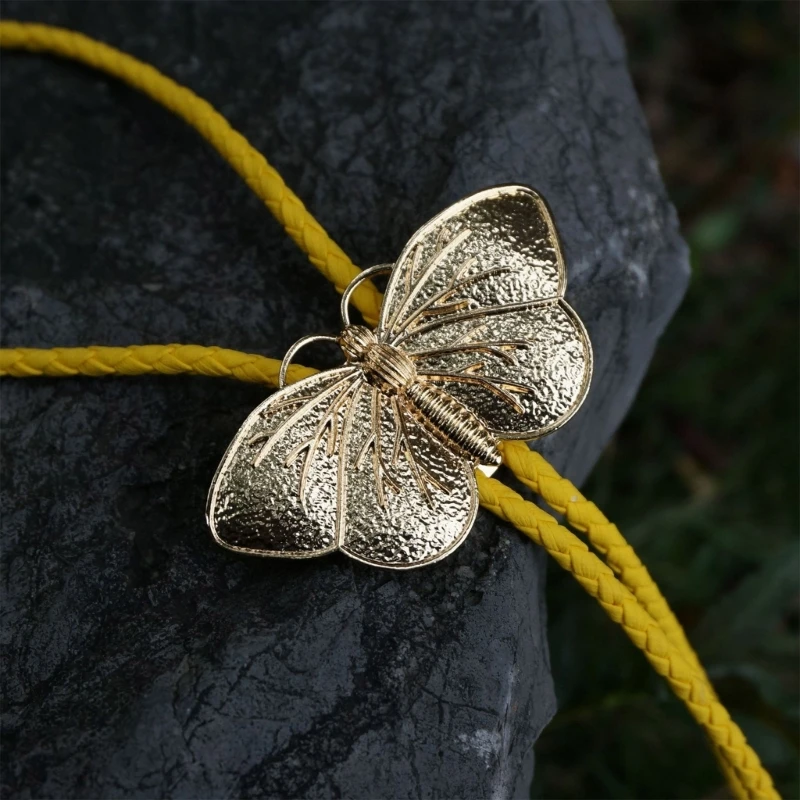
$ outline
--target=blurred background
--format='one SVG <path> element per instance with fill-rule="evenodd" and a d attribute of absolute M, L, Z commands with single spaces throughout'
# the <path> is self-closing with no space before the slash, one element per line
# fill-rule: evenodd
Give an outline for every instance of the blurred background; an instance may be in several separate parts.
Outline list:
<path fill-rule="evenodd" d="M 631 70 L 651 129 L 663 174 L 692 251 L 692 279 L 686 298 L 665 335 L 632 412 L 584 490 L 620 527 L 640 554 L 680 618 L 725 703 L 774 776 L 784 798 L 798 798 L 798 696 L 800 651 L 798 647 L 798 238 L 799 83 L 797 2 L 624 2 L 611 2 L 627 44 Z M 553 567 L 549 576 L 550 639 L 560 712 L 537 743 L 537 772 L 532 792 L 537 798 L 720 798 L 729 796 L 701 731 L 631 643 L 575 585 L 573 579 Z"/>

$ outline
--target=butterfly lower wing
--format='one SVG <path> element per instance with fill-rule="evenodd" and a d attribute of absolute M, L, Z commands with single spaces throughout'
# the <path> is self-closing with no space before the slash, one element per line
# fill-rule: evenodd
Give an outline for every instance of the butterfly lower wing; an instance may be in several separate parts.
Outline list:
<path fill-rule="evenodd" d="M 344 540 L 341 545 L 342 551 L 362 562 L 381 567 L 410 568 L 433 562 L 452 552 L 469 532 L 477 511 L 477 493 L 472 464 L 456 454 L 426 430 L 397 397 L 389 397 L 364 384 L 358 391 L 347 441 L 347 466 L 344 487 Z"/>
<path fill-rule="evenodd" d="M 237 551 L 266 556 L 309 557 L 340 548 L 353 558 L 381 567 L 408 568 L 435 561 L 453 551 L 468 533 L 477 511 L 477 493 L 471 464 L 455 454 L 416 420 L 397 398 L 390 398 L 365 383 L 361 371 L 348 367 L 316 375 L 274 394 L 251 414 L 238 433 L 220 464 L 209 497 L 207 516 L 214 537 L 221 545 Z"/>
<path fill-rule="evenodd" d="M 378 330 L 388 343 L 397 344 L 405 332 L 434 321 L 440 321 L 466 311 L 555 298 L 563 295 L 565 282 L 563 257 L 556 230 L 546 204 L 536 192 L 524 186 L 501 186 L 473 194 L 450 207 L 426 224 L 413 235 L 394 267 L 385 295 Z"/>
<path fill-rule="evenodd" d="M 340 540 L 341 474 L 344 468 L 342 441 L 345 435 L 349 403 L 363 379 L 359 369 L 344 367 L 315 375 L 275 393 L 251 413 L 229 447 L 218 469 L 210 491 L 207 510 L 208 523 L 217 542 L 231 549 L 252 554 L 291 557 L 310 557 L 336 549 Z"/>
<path fill-rule="evenodd" d="M 412 335 L 405 341 L 405 349 L 414 362 L 420 379 L 433 382 L 446 390 L 474 412 L 492 432 L 501 437 L 532 439 L 555 430 L 574 414 L 588 391 L 592 369 L 592 358 L 588 337 L 578 317 L 564 301 L 555 300 L 550 302 L 462 318 Z"/>

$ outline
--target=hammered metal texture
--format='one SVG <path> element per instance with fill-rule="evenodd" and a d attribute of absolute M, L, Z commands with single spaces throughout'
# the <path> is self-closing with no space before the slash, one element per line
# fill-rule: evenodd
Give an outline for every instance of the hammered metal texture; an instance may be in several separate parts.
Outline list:
<path fill-rule="evenodd" d="M 250 415 L 232 442 L 217 471 L 209 496 L 207 518 L 215 539 L 228 548 L 253 554 L 292 557 L 310 557 L 336 549 L 337 494 L 339 465 L 337 454 L 330 454 L 326 443 L 312 453 L 299 453 L 290 465 L 286 463 L 293 451 L 315 435 L 321 421 L 342 394 L 353 390 L 360 377 L 354 368 L 340 368 L 311 377 L 275 393 Z M 304 491 L 300 492 L 300 474 L 307 463 L 308 468 Z M 335 422 L 340 428 L 343 411 L 341 403 Z"/>
<path fill-rule="evenodd" d="M 436 381 L 479 416 L 492 431 L 507 438 L 532 439 L 553 431 L 571 417 L 584 400 L 591 379 L 592 357 L 587 333 L 576 314 L 562 298 L 566 281 L 561 245 L 549 211 L 540 195 L 525 186 L 509 186 L 492 188 L 460 201 L 422 227 L 409 242 L 390 276 L 378 336 L 413 355 L 420 379 Z"/>
<path fill-rule="evenodd" d="M 474 258 L 460 278 L 503 269 L 508 271 L 486 280 L 468 285 L 458 295 L 472 300 L 475 308 L 489 308 L 559 297 L 564 293 L 565 276 L 561 251 L 549 211 L 537 193 L 523 186 L 501 186 L 479 192 L 454 204 L 420 228 L 411 238 L 399 258 L 386 291 L 379 326 L 390 342 L 395 343 L 396 336 L 406 328 L 416 312 L 445 289 L 458 269 Z"/>
<path fill-rule="evenodd" d="M 392 271 L 377 332 L 348 325 L 339 339 L 350 365 L 306 380 L 276 393 L 250 415 L 223 459 L 209 495 L 208 516 L 214 537 L 224 546 L 247 553 L 302 558 L 338 549 L 367 564 L 402 569 L 432 563 L 456 549 L 468 532 L 478 511 L 474 467 L 490 452 L 499 457 L 494 436 L 535 438 L 563 424 L 583 402 L 591 376 L 591 348 L 582 323 L 562 298 L 565 286 L 563 259 L 554 225 L 543 199 L 527 187 L 509 186 L 482 191 L 452 206 L 415 233 Z"/>
<path fill-rule="evenodd" d="M 405 405 L 397 404 L 373 387 L 365 386 L 359 393 L 347 442 L 347 469 L 345 487 L 345 538 L 341 550 L 361 561 L 379 566 L 396 567 L 420 566 L 442 558 L 458 546 L 471 528 L 477 509 L 477 495 L 472 463 L 456 454 L 418 422 Z"/>
<path fill-rule="evenodd" d="M 565 422 L 579 406 L 588 386 L 589 355 L 581 324 L 567 304 L 557 300 L 533 308 L 509 311 L 485 317 L 454 321 L 411 337 L 406 343 L 411 352 L 445 351 L 441 354 L 414 359 L 422 380 L 426 372 L 449 376 L 438 378 L 439 384 L 480 417 L 488 428 L 502 437 L 532 439 L 550 432 Z M 494 388 L 505 386 L 524 410 L 518 412 L 502 398 L 480 385 L 459 383 L 452 378 L 469 370 L 478 360 L 483 364 L 479 372 L 467 373 L 492 379 Z M 510 360 L 468 349 L 452 352 L 451 343 L 457 340 L 462 346 L 491 343 L 494 347 L 509 342 L 519 343 L 512 349 L 498 351 Z M 516 386 L 524 386 L 527 391 L 517 391 Z"/>

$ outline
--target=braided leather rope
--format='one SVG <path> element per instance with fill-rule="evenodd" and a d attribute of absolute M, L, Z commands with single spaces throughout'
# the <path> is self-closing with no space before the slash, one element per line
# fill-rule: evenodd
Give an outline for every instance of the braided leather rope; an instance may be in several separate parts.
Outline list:
<path fill-rule="evenodd" d="M 504 461 L 518 479 L 536 492 L 578 530 L 586 534 L 593 547 L 606 557 L 608 565 L 591 552 L 587 545 L 545 511 L 500 482 L 477 473 L 481 504 L 541 546 L 591 594 L 641 651 L 705 731 L 736 798 L 778 798 L 772 779 L 717 696 L 684 632 L 654 581 L 615 525 L 539 455 L 520 442 L 505 442 L 502 446 Z M 309 259 L 341 293 L 359 271 L 291 191 L 273 167 L 211 105 L 145 63 L 79 33 L 44 25 L 0 21 L 0 47 L 45 52 L 79 61 L 122 80 L 180 116 L 217 149 L 259 197 Z M 276 385 L 280 361 L 222 348 L 175 344 L 122 347 L 55 348 L 51 350 L 16 348 L 0 350 L 0 377 L 52 377 L 189 373 Z M 352 299 L 369 323 L 377 321 L 381 297 L 375 287 L 365 281 Z M 297 380 L 315 371 L 298 365 L 289 369 L 289 380 Z"/>

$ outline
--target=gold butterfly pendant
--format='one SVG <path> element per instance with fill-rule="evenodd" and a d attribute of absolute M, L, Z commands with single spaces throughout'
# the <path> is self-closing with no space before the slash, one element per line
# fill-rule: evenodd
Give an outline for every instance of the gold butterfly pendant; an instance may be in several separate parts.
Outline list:
<path fill-rule="evenodd" d="M 207 520 L 216 541 L 229 549 L 253 555 L 304 558 L 339 550 L 366 564 L 402 570 L 432 563 L 451 553 L 464 541 L 479 507 L 474 469 L 500 465 L 499 439 L 534 439 L 557 429 L 575 413 L 586 396 L 592 372 L 592 348 L 581 320 L 563 298 L 566 279 L 561 245 L 547 206 L 536 191 L 512 184 L 475 193 L 450 207 L 415 232 L 396 263 L 363 271 L 342 294 L 342 333 L 337 337 L 304 337 L 288 351 L 281 367 L 280 389 L 252 412 L 230 445 L 215 475 L 208 499 Z M 286 368 L 301 346 L 319 339 L 334 339 L 342 348 L 346 364 L 285 387 Z M 376 330 L 349 323 L 349 299 L 361 281 L 386 271 L 390 274 Z"/>

